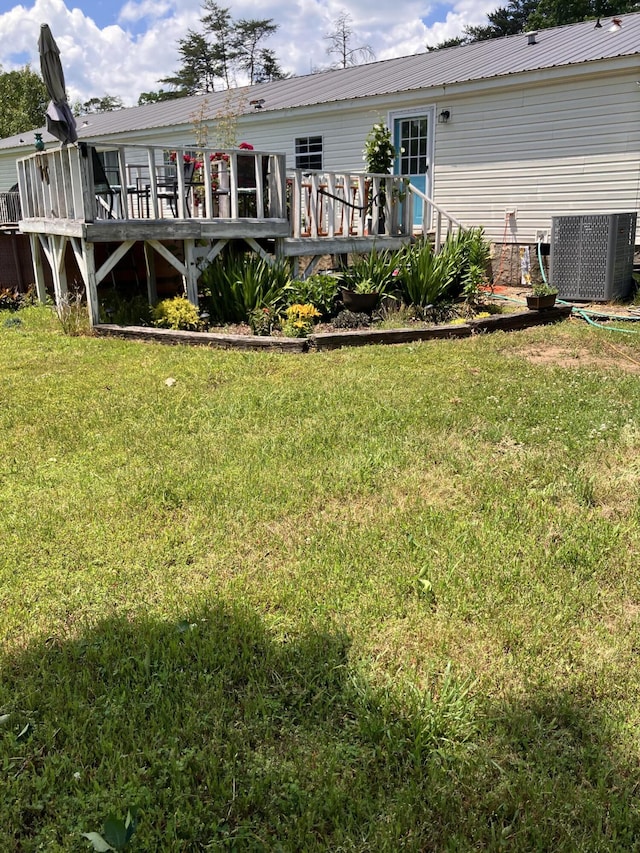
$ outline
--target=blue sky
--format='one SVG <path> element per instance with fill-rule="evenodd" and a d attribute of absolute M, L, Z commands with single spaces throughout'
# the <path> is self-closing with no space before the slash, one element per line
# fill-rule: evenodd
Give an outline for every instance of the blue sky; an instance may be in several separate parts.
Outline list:
<path fill-rule="evenodd" d="M 6 71 L 29 63 L 38 70 L 37 40 L 41 23 L 48 23 L 60 48 L 70 101 L 75 102 L 108 94 L 120 96 L 126 105 L 136 104 L 139 92 L 159 89 L 159 79 L 172 73 L 178 66 L 177 42 L 189 28 L 197 30 L 201 11 L 201 0 L 65 0 L 24 0 L 19 4 L 0 0 L 0 66 Z M 274 0 L 268 4 L 260 0 L 222 0 L 219 5 L 229 8 L 234 18 L 272 18 L 279 28 L 268 44 L 276 53 L 283 68 L 290 73 L 303 74 L 330 64 L 325 36 L 341 13 L 348 12 L 354 32 L 352 46 L 369 45 L 379 60 L 423 51 L 427 44 L 435 44 L 460 33 L 465 25 L 485 22 L 487 13 L 500 5 L 499 0 L 459 0 L 451 3 L 404 0 L 391 4 L 386 0 Z"/>

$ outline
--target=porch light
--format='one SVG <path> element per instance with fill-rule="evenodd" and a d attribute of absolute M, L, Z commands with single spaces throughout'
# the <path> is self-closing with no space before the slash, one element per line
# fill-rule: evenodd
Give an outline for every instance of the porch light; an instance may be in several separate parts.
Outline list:
<path fill-rule="evenodd" d="M 445 124 L 449 121 L 450 115 L 450 111 L 445 109 L 440 112 L 438 116 L 438 123 Z"/>

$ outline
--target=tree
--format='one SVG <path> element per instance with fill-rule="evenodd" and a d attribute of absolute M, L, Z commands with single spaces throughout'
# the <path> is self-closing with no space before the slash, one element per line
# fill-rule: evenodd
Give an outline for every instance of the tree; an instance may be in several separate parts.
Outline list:
<path fill-rule="evenodd" d="M 234 39 L 234 25 L 228 8 L 221 7 L 212 0 L 204 0 L 203 8 L 207 13 L 200 19 L 204 29 L 204 38 L 206 43 L 210 41 L 209 48 L 212 60 L 218 66 L 218 76 L 223 78 L 227 90 L 232 86 L 233 65 L 237 55 Z"/>
<path fill-rule="evenodd" d="M 159 91 L 142 92 L 139 96 L 138 101 L 138 105 L 146 105 L 175 99 L 184 96 L 186 93 L 174 90 L 166 90 L 161 88 Z"/>
<path fill-rule="evenodd" d="M 182 65 L 174 75 L 164 78 L 160 82 L 172 86 L 177 96 L 207 93 L 219 88 L 230 88 L 236 85 L 236 75 L 242 73 L 248 76 L 250 84 L 263 80 L 278 79 L 283 75 L 274 52 L 262 47 L 262 42 L 278 29 L 271 19 L 247 19 L 233 20 L 228 9 L 219 5 L 213 0 L 203 0 L 202 32 L 188 31 L 187 36 L 178 42 Z"/>
<path fill-rule="evenodd" d="M 267 79 L 279 79 L 283 76 L 274 53 L 266 49 L 259 49 L 260 42 L 277 31 L 277 25 L 270 19 L 256 19 L 248 20 L 242 19 L 237 22 L 234 40 L 238 65 L 248 76 L 250 84 Z"/>
<path fill-rule="evenodd" d="M 488 25 L 464 28 L 467 42 L 475 42 L 508 35 L 513 35 L 528 29 L 528 20 L 538 4 L 538 0 L 511 0 L 506 7 L 501 7 L 487 15 Z"/>
<path fill-rule="evenodd" d="M 336 55 L 339 61 L 332 67 L 339 67 L 343 68 L 375 60 L 375 55 L 371 47 L 367 45 L 356 47 L 351 47 L 351 40 L 354 34 L 352 27 L 352 18 L 347 12 L 343 12 L 334 23 L 334 30 L 323 37 L 330 43 L 326 50 L 328 55 Z"/>
<path fill-rule="evenodd" d="M 102 98 L 94 97 L 79 105 L 79 114 L 91 114 L 107 112 L 122 109 L 124 105 L 122 99 L 118 96 L 114 96 L 106 94 Z"/>
<path fill-rule="evenodd" d="M 260 50 L 254 76 L 254 83 L 269 82 L 275 80 L 285 79 L 288 75 L 281 68 L 274 52 L 269 49 L 265 48 Z"/>
<path fill-rule="evenodd" d="M 636 0 L 561 0 L 540 0 L 528 20 L 528 27 L 532 29 L 541 29 L 603 17 L 607 18 L 639 10 Z"/>
<path fill-rule="evenodd" d="M 177 97 L 187 95 L 200 94 L 214 91 L 216 80 L 221 76 L 221 67 L 214 57 L 214 53 L 203 34 L 190 30 L 184 38 L 179 40 L 179 52 L 182 58 L 182 64 L 179 70 L 173 76 L 162 78 L 160 82 L 173 86 Z"/>
<path fill-rule="evenodd" d="M 28 65 L 20 69 L 3 73 L 0 66 L 0 139 L 43 126 L 45 121 L 45 112 L 49 98 L 45 85 L 40 76 Z"/>
<path fill-rule="evenodd" d="M 475 42 L 531 30 L 538 30 L 603 17 L 610 17 L 630 12 L 637 11 L 637 0 L 510 0 L 507 6 L 498 8 L 487 16 L 488 23 L 484 25 L 466 27 L 463 35 L 457 39 L 450 39 L 429 50 Z"/>

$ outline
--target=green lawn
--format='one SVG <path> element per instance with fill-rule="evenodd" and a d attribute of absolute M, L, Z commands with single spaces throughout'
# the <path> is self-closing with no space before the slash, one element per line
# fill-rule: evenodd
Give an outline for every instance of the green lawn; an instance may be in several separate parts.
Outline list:
<path fill-rule="evenodd" d="M 140 808 L 133 851 L 569 851 L 636 850 L 640 845 L 640 670 L 640 336 L 600 331 L 575 322 L 524 332 L 393 347 L 374 347 L 303 356 L 219 351 L 64 336 L 44 308 L 28 308 L 18 315 L 0 314 L 0 851 L 79 851 L 92 849 L 82 833 L 101 830 L 107 817 Z"/>

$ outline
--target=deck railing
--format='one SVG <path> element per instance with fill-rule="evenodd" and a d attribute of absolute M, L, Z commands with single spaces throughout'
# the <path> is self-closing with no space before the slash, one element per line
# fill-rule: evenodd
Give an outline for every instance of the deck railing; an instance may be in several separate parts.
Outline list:
<path fill-rule="evenodd" d="M 290 235 L 295 238 L 325 239 L 373 236 L 410 237 L 414 234 L 413 217 L 415 205 L 422 205 L 422 231 L 432 234 L 438 248 L 449 233 L 463 226 L 402 176 L 340 171 L 286 170 L 284 154 L 242 149 L 219 151 L 209 147 L 196 151 L 187 147 L 172 149 L 155 145 L 98 146 L 88 143 L 40 151 L 18 161 L 19 194 L 7 193 L 0 195 L 0 223 L 4 218 L 84 221 L 129 220 L 249 219 L 290 221 Z M 96 152 L 102 150 L 116 151 L 115 164 L 104 168 Z"/>
<path fill-rule="evenodd" d="M 288 174 L 288 185 L 290 205 L 290 215 L 293 237 L 326 238 L 375 235 L 386 236 L 405 236 L 411 234 L 412 211 L 412 201 L 407 192 L 407 180 L 399 176 L 370 174 L 366 173 L 290 170 Z"/>
<path fill-rule="evenodd" d="M 0 226 L 5 225 L 16 225 L 21 218 L 21 214 L 20 197 L 18 192 L 9 191 L 0 193 Z"/>
<path fill-rule="evenodd" d="M 430 236 L 433 240 L 436 251 L 440 250 L 448 235 L 452 234 L 465 229 L 461 222 L 442 209 L 429 197 L 413 185 L 409 185 L 410 196 L 415 197 L 414 205 L 420 205 L 422 209 L 422 232 L 424 236 Z"/>
<path fill-rule="evenodd" d="M 23 218 L 80 220 L 87 222 L 102 220 L 226 218 L 286 219 L 286 193 L 285 154 L 233 149 L 223 151 L 204 149 L 194 153 L 192 149 L 182 148 L 169 150 L 165 147 L 129 144 L 116 147 L 118 167 L 105 170 L 95 152 L 99 149 L 88 143 L 36 153 L 18 161 L 18 175 Z M 135 158 L 134 164 L 127 163 L 127 156 Z"/>

